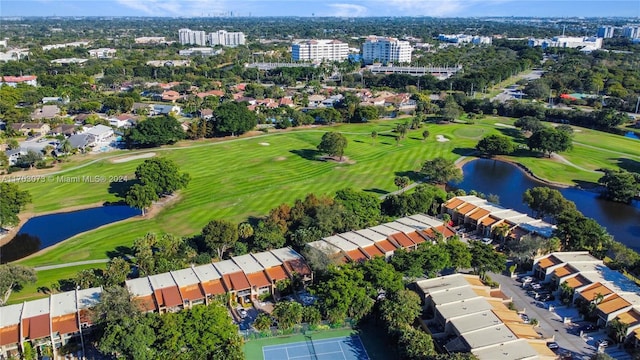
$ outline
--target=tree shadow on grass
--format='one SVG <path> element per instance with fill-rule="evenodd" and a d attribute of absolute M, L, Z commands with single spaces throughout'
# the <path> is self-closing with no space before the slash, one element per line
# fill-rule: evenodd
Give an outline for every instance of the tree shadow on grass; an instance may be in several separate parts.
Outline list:
<path fill-rule="evenodd" d="M 630 172 L 633 172 L 640 173 L 640 161 L 624 158 L 611 158 L 608 160 L 611 160 L 615 162 L 620 168 Z"/>
<path fill-rule="evenodd" d="M 73 279 L 60 279 L 62 280 L 58 280 L 58 283 L 60 291 L 71 291 L 76 289 L 76 285 Z"/>
<path fill-rule="evenodd" d="M 475 154 L 476 153 L 476 149 L 474 148 L 469 148 L 457 147 L 452 150 L 452 152 L 455 154 L 461 156 L 470 156 Z"/>
<path fill-rule="evenodd" d="M 576 186 L 582 189 L 596 189 L 600 187 L 599 183 L 587 181 L 575 179 L 571 180 L 576 184 Z"/>
<path fill-rule="evenodd" d="M 398 171 L 394 173 L 397 176 L 405 176 L 407 177 L 413 182 L 419 181 L 424 179 L 424 178 L 419 172 L 411 170 L 407 171 Z"/>
<path fill-rule="evenodd" d="M 138 181 L 137 179 L 132 179 L 130 180 L 119 182 L 111 182 L 109 185 L 108 192 L 115 195 L 120 198 L 124 198 L 125 197 L 127 192 L 131 186 L 139 182 Z"/>
<path fill-rule="evenodd" d="M 499 128 L 498 130 L 504 135 L 513 138 L 513 141 L 517 143 L 526 144 L 526 140 L 527 140 L 522 134 L 522 133 L 519 129 L 507 128 Z"/>
<path fill-rule="evenodd" d="M 364 141 L 360 140 L 353 140 L 353 142 L 360 143 L 364 143 Z"/>
<path fill-rule="evenodd" d="M 368 189 L 363 189 L 364 192 L 368 192 L 381 195 L 385 195 L 389 193 L 388 191 L 381 189 L 375 188 L 372 188 Z"/>
<path fill-rule="evenodd" d="M 106 255 L 111 259 L 113 259 L 117 257 L 121 257 L 127 259 L 128 259 L 128 256 L 133 256 L 134 252 L 132 248 L 127 246 L 117 246 L 114 250 L 110 250 L 106 252 Z"/>
<path fill-rule="evenodd" d="M 510 154 L 510 156 L 519 157 L 543 158 L 548 158 L 547 156 L 542 153 L 537 151 L 533 151 L 526 148 L 519 148 L 514 151 L 514 152 Z"/>
<path fill-rule="evenodd" d="M 302 149 L 298 150 L 291 150 L 290 153 L 297 155 L 307 160 L 311 160 L 318 161 L 319 159 L 320 152 L 314 149 Z"/>

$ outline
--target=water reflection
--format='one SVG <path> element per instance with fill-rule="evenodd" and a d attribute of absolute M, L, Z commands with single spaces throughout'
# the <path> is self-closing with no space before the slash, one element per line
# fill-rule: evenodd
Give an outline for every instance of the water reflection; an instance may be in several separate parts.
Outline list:
<path fill-rule="evenodd" d="M 538 186 L 548 186 L 525 175 L 518 167 L 509 163 L 487 159 L 478 159 L 463 165 L 464 181 L 454 187 L 467 191 L 474 190 L 487 194 L 495 194 L 499 196 L 501 205 L 526 213 L 531 214 L 530 210 L 522 201 L 522 195 L 527 189 Z M 577 208 L 586 216 L 593 218 L 606 228 L 613 235 L 615 239 L 640 252 L 640 203 L 636 201 L 630 205 L 611 202 L 600 198 L 598 193 L 574 188 L 558 188 L 549 186 L 560 191 L 564 197 L 576 203 Z"/>

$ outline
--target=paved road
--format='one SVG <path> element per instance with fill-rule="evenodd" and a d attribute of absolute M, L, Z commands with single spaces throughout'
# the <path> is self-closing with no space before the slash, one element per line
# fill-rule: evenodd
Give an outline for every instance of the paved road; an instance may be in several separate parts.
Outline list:
<path fill-rule="evenodd" d="M 539 326 L 538 331 L 547 336 L 555 336 L 555 339 L 562 349 L 566 349 L 576 354 L 578 359 L 586 355 L 591 355 L 595 353 L 595 348 L 587 343 L 578 336 L 567 332 L 568 327 L 563 323 L 560 317 L 544 308 L 539 307 L 535 305 L 536 301 L 527 295 L 525 291 L 521 289 L 519 283 L 509 277 L 499 274 L 490 274 L 492 279 L 500 283 L 502 291 L 508 296 L 512 298 L 514 303 L 519 310 L 523 310 L 531 319 L 536 318 L 539 322 Z"/>

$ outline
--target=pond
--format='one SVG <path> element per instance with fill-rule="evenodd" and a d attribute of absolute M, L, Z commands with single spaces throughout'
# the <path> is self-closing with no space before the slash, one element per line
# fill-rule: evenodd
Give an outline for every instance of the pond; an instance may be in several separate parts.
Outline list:
<path fill-rule="evenodd" d="M 631 131 L 625 133 L 625 137 L 633 139 L 640 140 L 640 138 L 635 132 Z"/>
<path fill-rule="evenodd" d="M 528 188 L 547 185 L 529 177 L 517 166 L 509 163 L 487 159 L 479 159 L 467 163 L 463 167 L 464 180 L 454 186 L 466 191 L 475 190 L 487 195 L 494 194 L 499 196 L 500 205 L 525 213 L 532 214 L 530 210 L 522 201 L 522 195 Z M 564 197 L 576 203 L 577 208 L 586 216 L 592 218 L 605 228 L 618 241 L 640 253 L 640 202 L 636 201 L 629 205 L 608 201 L 601 198 L 597 192 L 583 190 L 576 188 L 559 188 L 548 186 L 560 191 Z"/>
<path fill-rule="evenodd" d="M 88 231 L 107 224 L 123 220 L 141 214 L 140 210 L 126 206 L 119 205 L 115 206 L 105 206 L 69 212 L 45 215 L 32 218 L 27 221 L 12 240 L 0 248 L 0 264 L 20 259 L 48 247 L 58 243 L 80 233 Z"/>

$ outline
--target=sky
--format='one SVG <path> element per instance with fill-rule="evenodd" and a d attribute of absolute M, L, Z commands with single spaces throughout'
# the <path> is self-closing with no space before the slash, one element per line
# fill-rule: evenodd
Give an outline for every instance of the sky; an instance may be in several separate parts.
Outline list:
<path fill-rule="evenodd" d="M 0 16 L 134 16 L 193 17 L 231 15 L 238 16 L 327 16 L 350 17 L 387 16 L 477 17 L 494 16 L 577 17 L 606 17 L 610 16 L 631 17 L 640 17 L 640 0 L 449 0 L 250 0 L 0 0 Z"/>

